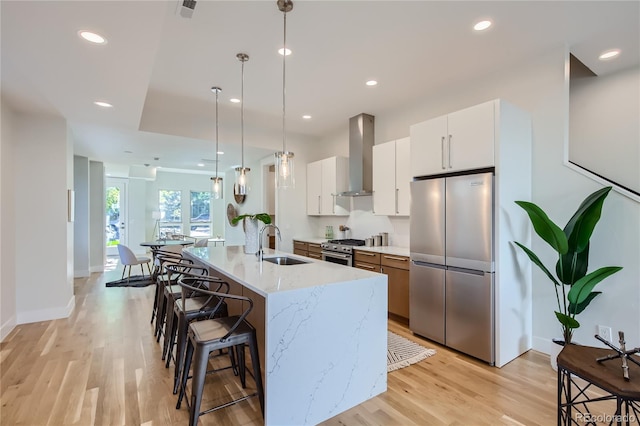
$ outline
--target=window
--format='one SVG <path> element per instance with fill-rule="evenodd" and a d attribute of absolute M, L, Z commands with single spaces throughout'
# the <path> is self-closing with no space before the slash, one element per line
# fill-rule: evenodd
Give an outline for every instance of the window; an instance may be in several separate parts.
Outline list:
<path fill-rule="evenodd" d="M 211 193 L 207 191 L 191 191 L 190 220 L 190 236 L 199 238 L 211 236 L 211 218 L 210 214 L 211 200 Z"/>
<path fill-rule="evenodd" d="M 175 190 L 159 190 L 159 208 L 161 215 L 159 226 L 159 231 L 161 238 L 172 234 L 182 234 L 182 224 L 181 191 Z"/>

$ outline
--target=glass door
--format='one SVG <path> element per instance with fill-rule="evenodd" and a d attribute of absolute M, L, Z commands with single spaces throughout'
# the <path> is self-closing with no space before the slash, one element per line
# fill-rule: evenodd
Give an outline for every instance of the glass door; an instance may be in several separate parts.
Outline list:
<path fill-rule="evenodd" d="M 105 217 L 106 225 L 105 229 L 106 253 L 108 256 L 113 255 L 118 255 L 117 245 L 120 244 L 128 245 L 127 238 L 126 222 L 127 224 L 126 182 L 120 179 L 111 178 L 107 178 L 106 182 Z"/>

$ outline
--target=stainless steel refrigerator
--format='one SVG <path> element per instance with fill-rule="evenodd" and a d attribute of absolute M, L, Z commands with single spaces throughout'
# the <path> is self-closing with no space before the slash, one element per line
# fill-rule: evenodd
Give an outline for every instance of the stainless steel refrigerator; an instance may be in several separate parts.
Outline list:
<path fill-rule="evenodd" d="M 414 180 L 411 185 L 410 246 L 410 329 L 417 334 L 485 361 L 493 365 L 495 361 L 494 344 L 494 230 L 493 195 L 494 177 L 492 172 L 418 180 Z"/>

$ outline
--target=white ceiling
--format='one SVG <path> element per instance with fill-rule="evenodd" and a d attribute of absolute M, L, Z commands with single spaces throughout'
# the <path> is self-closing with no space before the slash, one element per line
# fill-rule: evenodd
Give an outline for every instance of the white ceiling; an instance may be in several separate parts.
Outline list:
<path fill-rule="evenodd" d="M 215 85 L 222 87 L 219 106 L 219 141 L 223 152 L 221 170 L 240 163 L 240 105 L 228 102 L 230 97 L 240 97 L 241 66 L 235 55 L 244 51 L 251 57 L 245 66 L 245 163 L 262 157 L 282 145 L 282 58 L 276 51 L 282 44 L 283 18 L 274 1 L 198 1 L 191 19 L 180 15 L 182 1 L 1 1 L 2 100 L 18 110 L 55 114 L 67 119 L 75 139 L 75 153 L 110 163 L 197 169 L 196 162 L 214 158 L 214 96 L 209 89 Z M 500 69 L 516 66 L 564 44 L 598 75 L 637 65 L 640 61 L 640 2 L 636 1 L 408 1 L 294 1 L 294 10 L 287 15 L 288 46 L 294 51 L 287 59 L 287 138 L 304 137 L 309 142 L 347 126 L 348 118 L 361 112 L 377 115 L 419 102 L 442 88 L 471 81 Z M 109 41 L 105 46 L 91 45 L 76 35 L 83 28 L 103 34 Z M 597 60 L 598 54 L 612 47 L 623 50 L 619 58 L 605 62 Z M 479 34 L 470 28 L 480 18 L 490 18 L 495 26 Z M 115 106 L 108 110 L 93 106 L 93 100 L 106 100 Z M 380 81 L 377 87 L 364 86 L 369 78 Z M 311 120 L 302 120 L 303 113 L 313 115 Z"/>

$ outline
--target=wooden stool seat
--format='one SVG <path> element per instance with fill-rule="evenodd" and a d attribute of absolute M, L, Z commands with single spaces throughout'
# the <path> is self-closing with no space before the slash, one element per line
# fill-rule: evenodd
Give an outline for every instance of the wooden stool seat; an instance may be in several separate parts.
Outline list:
<path fill-rule="evenodd" d="M 572 344 L 565 346 L 558 356 L 557 360 L 558 370 L 558 425 L 568 425 L 583 424 L 590 418 L 601 416 L 601 414 L 592 414 L 589 410 L 589 403 L 611 400 L 616 402 L 615 413 L 605 415 L 613 419 L 622 419 L 635 417 L 640 411 L 640 367 L 632 363 L 628 363 L 630 380 L 626 381 L 623 376 L 620 358 L 597 363 L 596 359 L 616 352 L 610 349 L 599 348 Z M 591 398 L 585 391 L 593 385 L 610 394 L 603 397 Z M 575 381 L 572 374 L 586 381 L 586 385 Z"/>

